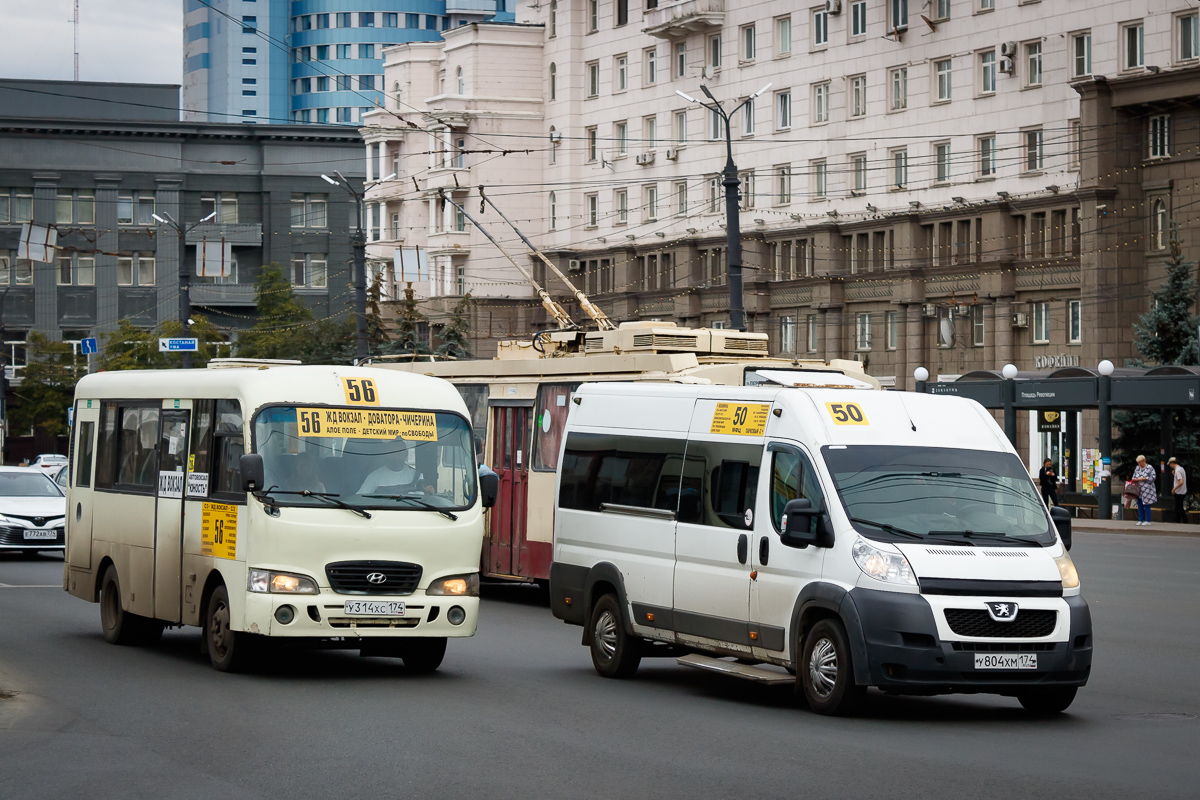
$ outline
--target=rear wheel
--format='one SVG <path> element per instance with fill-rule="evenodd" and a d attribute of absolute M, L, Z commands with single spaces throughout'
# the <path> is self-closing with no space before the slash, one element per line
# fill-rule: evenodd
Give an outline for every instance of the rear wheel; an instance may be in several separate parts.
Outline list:
<path fill-rule="evenodd" d="M 857 686 L 854 681 L 853 666 L 847 638 L 841 622 L 833 619 L 822 619 L 810 629 L 804 641 L 798 668 L 800 686 L 811 709 L 820 715 L 845 715 L 853 712 L 865 694 L 865 687 Z"/>
<path fill-rule="evenodd" d="M 425 674 L 435 672 L 442 662 L 446 651 L 447 640 L 444 636 L 434 638 L 416 638 L 405 641 L 401 656 L 408 672 L 416 674 Z"/>
<path fill-rule="evenodd" d="M 611 678 L 624 678 L 632 676 L 638 668 L 641 658 L 641 640 L 626 633 L 624 627 L 617 597 L 612 594 L 604 594 L 594 606 L 587 630 L 587 635 L 594 667 L 601 676 Z"/>
<path fill-rule="evenodd" d="M 252 635 L 236 631 L 231 626 L 231 613 L 227 588 L 222 585 L 214 590 L 208 602 L 205 621 L 204 634 L 211 665 L 220 672 L 236 672 L 244 670 L 250 663 L 255 645 Z"/>
<path fill-rule="evenodd" d="M 163 627 L 161 622 L 125 611 L 122 606 L 119 578 L 115 566 L 110 564 L 103 574 L 101 581 L 100 606 L 103 636 L 111 644 L 126 645 L 151 644 L 161 638 Z"/>
<path fill-rule="evenodd" d="M 1036 689 L 1018 694 L 1017 698 L 1023 707 L 1031 713 L 1039 715 L 1054 715 L 1063 712 L 1072 704 L 1077 692 L 1077 687 L 1056 687 Z"/>

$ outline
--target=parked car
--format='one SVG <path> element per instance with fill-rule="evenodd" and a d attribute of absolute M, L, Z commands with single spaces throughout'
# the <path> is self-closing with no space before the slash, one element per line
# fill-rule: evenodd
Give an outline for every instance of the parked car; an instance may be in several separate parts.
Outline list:
<path fill-rule="evenodd" d="M 66 456 L 57 454 L 40 454 L 29 465 L 30 468 L 38 469 L 49 474 L 53 475 L 61 468 L 67 466 L 68 460 Z"/>
<path fill-rule="evenodd" d="M 19 551 L 31 557 L 42 551 L 63 551 L 65 547 L 64 529 L 66 508 L 65 494 L 46 472 L 39 469 L 15 467 L 0 467 L 0 551 Z"/>
<path fill-rule="evenodd" d="M 65 492 L 67 488 L 69 475 L 68 466 L 64 465 L 52 474 L 52 478 L 57 485 Z"/>

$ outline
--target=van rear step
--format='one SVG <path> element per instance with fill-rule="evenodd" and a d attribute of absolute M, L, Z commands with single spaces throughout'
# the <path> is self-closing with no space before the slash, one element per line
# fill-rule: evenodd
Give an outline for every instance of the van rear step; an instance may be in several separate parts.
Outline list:
<path fill-rule="evenodd" d="M 781 668 L 763 665 L 749 665 L 734 661 L 697 654 L 691 654 L 677 659 L 678 664 L 699 669 L 733 676 L 769 685 L 793 684 L 796 679 Z"/>

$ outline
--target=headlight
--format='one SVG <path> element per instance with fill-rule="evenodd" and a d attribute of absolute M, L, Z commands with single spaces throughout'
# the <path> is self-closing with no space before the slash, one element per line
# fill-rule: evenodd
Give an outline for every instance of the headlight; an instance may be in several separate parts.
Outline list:
<path fill-rule="evenodd" d="M 479 596 L 479 577 L 477 573 L 444 578 L 433 581 L 426 590 L 426 595 L 437 596 Z"/>
<path fill-rule="evenodd" d="M 1080 584 L 1077 571 L 1069 554 L 1064 550 L 1061 556 L 1055 557 L 1054 560 L 1060 572 L 1063 586 L 1063 589 L 1078 588 Z"/>
<path fill-rule="evenodd" d="M 248 591 L 258 593 L 313 594 L 318 594 L 318 588 L 315 582 L 310 577 L 288 573 L 256 569 L 250 569 L 248 580 Z"/>
<path fill-rule="evenodd" d="M 902 554 L 890 552 L 871 545 L 860 537 L 852 547 L 853 558 L 863 573 L 879 581 L 903 585 L 916 586 L 917 582 L 908 561 Z"/>

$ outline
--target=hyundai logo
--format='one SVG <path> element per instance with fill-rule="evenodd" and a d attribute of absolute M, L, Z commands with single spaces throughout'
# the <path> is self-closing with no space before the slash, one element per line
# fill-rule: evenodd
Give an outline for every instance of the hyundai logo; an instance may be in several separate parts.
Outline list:
<path fill-rule="evenodd" d="M 992 620 L 998 622 L 1010 622 L 1015 620 L 1018 612 L 1018 604 L 1010 602 L 988 602 L 985 604 Z"/>
<path fill-rule="evenodd" d="M 380 572 L 373 572 L 366 575 L 366 581 L 372 584 L 376 584 L 376 585 L 385 583 L 387 579 L 386 575 Z"/>

